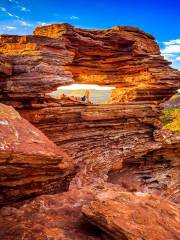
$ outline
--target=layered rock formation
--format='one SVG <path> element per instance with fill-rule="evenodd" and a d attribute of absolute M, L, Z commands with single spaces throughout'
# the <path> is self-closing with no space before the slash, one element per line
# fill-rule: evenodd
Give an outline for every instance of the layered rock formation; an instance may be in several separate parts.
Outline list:
<path fill-rule="evenodd" d="M 73 190 L 62 194 L 46 195 L 41 196 L 24 205 L 18 209 L 14 207 L 7 207 L 2 209 L 0 213 L 0 238 L 4 240 L 13 240 L 15 236 L 21 240 L 23 236 L 27 239 L 39 239 L 43 240 L 47 239 L 70 240 L 101 240 L 102 238 L 103 232 L 97 228 L 92 226 L 87 223 L 82 216 L 81 211 L 82 205 L 92 200 L 93 198 L 93 194 L 91 189 L 86 188 L 82 190 Z"/>
<path fill-rule="evenodd" d="M 110 190 L 110 191 L 103 192 L 97 196 L 96 200 L 87 205 L 83 207 L 82 211 L 88 219 L 92 223 L 99 226 L 103 230 L 109 234 L 113 239 L 120 240 L 137 240 L 141 239 L 152 240 L 179 239 L 180 235 L 178 228 L 180 221 L 180 208 L 175 204 L 169 202 L 163 199 L 146 194 L 138 193 L 134 194 L 126 192 L 122 192 L 114 191 Z"/>
<path fill-rule="evenodd" d="M 64 84 L 77 83 L 87 83 L 105 85 L 112 85 L 117 87 L 121 93 L 120 101 L 137 100 L 154 101 L 160 101 L 171 96 L 173 91 L 179 87 L 179 75 L 177 71 L 169 67 L 169 63 L 160 55 L 159 47 L 155 42 L 153 37 L 136 28 L 128 27 L 117 27 L 107 30 L 87 30 L 77 29 L 67 24 L 56 24 L 37 28 L 34 32 L 34 36 L 1 36 L 0 43 L 0 53 L 7 56 L 13 67 L 13 73 L 8 79 L 4 80 L 6 83 L 1 89 L 4 101 L 12 100 L 21 101 L 39 99 L 43 98 L 45 93 L 49 92 L 59 86 Z M 31 84 L 31 89 L 27 88 Z M 128 92 L 130 96 L 127 98 Z"/>
<path fill-rule="evenodd" d="M 34 125 L 41 131 L 50 139 L 43 140 L 44 136 L 40 131 L 34 139 L 24 129 L 24 120 L 18 118 L 18 123 L 22 122 L 20 130 L 27 137 L 18 143 L 21 149 L 17 151 L 15 146 L 14 159 L 16 166 L 3 159 L 8 164 L 4 164 L 4 172 L 2 184 L 6 184 L 3 194 L 12 192 L 9 198 L 11 202 L 43 193 L 65 190 L 70 178 L 69 192 L 52 196 L 42 196 L 43 200 L 39 208 L 39 198 L 25 205 L 18 209 L 4 208 L 2 219 L 3 239 L 13 239 L 13 234 L 22 239 L 24 233 L 28 231 L 26 239 L 48 238 L 57 239 L 119 239 L 120 236 L 127 240 L 137 236 L 143 232 L 144 239 L 151 239 L 145 225 L 138 234 L 133 235 L 133 229 L 138 230 L 138 222 L 136 228 L 130 228 L 131 236 L 127 232 L 127 225 L 119 221 L 117 227 L 111 231 L 104 220 L 110 216 L 104 214 L 105 205 L 95 213 L 92 222 L 105 231 L 110 236 L 104 235 L 99 230 L 94 233 L 82 232 L 81 223 L 81 208 L 83 204 L 87 203 L 103 190 L 106 181 L 111 182 L 110 186 L 116 192 L 120 189 L 130 192 L 146 192 L 156 195 L 161 195 L 166 199 L 163 205 L 154 205 L 154 209 L 160 207 L 167 215 L 175 213 L 169 209 L 177 207 L 175 203 L 179 203 L 178 183 L 179 165 L 179 136 L 160 129 L 162 125 L 160 120 L 161 110 L 161 104 L 171 96 L 180 86 L 180 74 L 177 70 L 170 68 L 169 63 L 160 54 L 159 48 L 152 36 L 138 29 L 130 27 L 117 27 L 107 30 L 84 30 L 75 28 L 67 24 L 57 24 L 37 28 L 32 36 L 1 36 L 0 41 L 0 98 L 2 103 L 15 107 L 22 117 L 26 119 Z M 47 95 L 61 85 L 67 85 L 72 83 L 80 83 L 106 85 L 115 87 L 108 105 L 87 105 L 53 99 Z M 130 212 L 134 201 L 142 201 L 142 197 L 131 194 L 118 193 L 120 197 L 128 200 L 125 209 Z M 173 228 L 177 224 L 173 221 L 169 220 L 173 227 L 168 230 L 160 229 L 159 236 L 171 239 L 177 239 L 177 234 Z M 36 140 L 32 161 L 23 147 L 27 139 L 32 139 L 33 145 Z M 152 200 L 145 196 L 145 206 L 136 205 L 138 218 L 140 210 L 148 208 L 149 217 L 152 208 L 147 206 Z M 153 212 L 153 227 L 163 219 L 161 213 L 156 217 Z M 71 179 L 72 160 L 76 169 L 76 175 Z M 17 166 L 21 168 L 18 176 L 14 175 L 14 170 Z M 20 223 L 13 229 L 12 218 Z M 51 198 L 59 213 L 55 211 L 52 204 L 48 205 Z M 47 142 L 43 148 L 39 145 L 41 140 Z M 11 142 L 12 146 L 19 140 L 15 137 Z M 154 196 L 152 201 L 161 201 L 159 197 Z M 83 210 L 89 220 L 91 213 Z M 113 206 L 108 205 L 110 215 L 113 210 Z M 51 141 L 60 146 L 62 150 L 56 148 Z M 30 187 L 32 177 L 36 184 Z M 19 126 L 10 121 L 14 129 Z M 121 199 L 118 204 L 114 203 L 120 210 Z M 60 217 L 67 212 L 67 219 Z M 44 152 L 41 157 L 38 152 L 40 149 Z M 18 158 L 19 151 L 24 158 Z M 122 219 L 127 215 L 122 211 Z M 69 155 L 64 156 L 62 149 Z M 12 230 L 7 234 L 9 225 Z M 22 184 L 25 178 L 28 184 Z M 48 225 L 48 218 L 53 221 Z M 144 214 L 140 220 L 144 222 Z M 54 157 L 48 157 L 51 152 Z M 96 209 L 96 203 L 91 210 Z M 103 220 L 98 217 L 103 214 Z M 33 215 L 30 221 L 28 216 Z M 32 129 L 31 125 L 25 127 Z M 8 149 L 7 154 L 12 155 Z M 71 209 L 73 216 L 71 220 Z M 78 233 L 77 238 L 73 236 Z M 175 202 L 171 204 L 169 200 Z"/>
<path fill-rule="evenodd" d="M 152 150 L 160 148 L 160 145 L 154 141 L 152 132 L 156 125 L 161 124 L 157 119 L 157 110 L 155 106 L 146 104 L 142 105 L 138 108 L 136 104 L 127 104 L 126 106 L 120 105 L 98 106 L 76 106 L 78 105 L 49 108 L 51 107 L 34 110 L 21 110 L 21 115 L 30 121 L 46 134 L 53 141 L 67 151 L 67 152 L 74 160 L 79 169 L 76 180 L 76 183 L 80 186 L 82 186 L 88 182 L 93 182 L 95 178 L 99 178 L 100 181 L 106 179 L 106 175 L 110 170 L 117 169 L 121 169 L 123 161 L 133 156 L 137 158 Z"/>
<path fill-rule="evenodd" d="M 159 117 L 159 103 L 168 98 L 179 85 L 180 76 L 178 72 L 169 67 L 167 62 L 160 55 L 159 49 L 152 36 L 134 28 L 117 27 L 109 30 L 95 31 L 76 29 L 69 25 L 53 25 L 37 28 L 34 32 L 34 36 L 23 37 L 11 36 L 1 38 L 1 52 L 7 54 L 13 64 L 13 74 L 6 81 L 6 85 L 3 90 L 2 98 L 5 103 L 12 104 L 17 108 L 22 108 L 21 114 L 39 128 L 52 140 L 67 150 L 81 168 L 83 172 L 97 172 L 106 173 L 114 167 L 121 166 L 122 161 L 131 156 L 136 157 L 160 147 L 153 139 L 153 130 L 160 126 Z M 111 85 L 116 87 L 112 95 L 111 103 L 119 103 L 118 105 L 98 106 L 67 106 L 53 102 L 43 96 L 60 85 L 74 83 L 72 82 L 106 85 Z M 129 102 L 125 105 L 121 105 L 121 102 Z M 31 81 L 31 90 L 28 86 Z"/>
<path fill-rule="evenodd" d="M 120 170 L 109 171 L 108 181 L 112 183 L 117 184 L 127 189 L 132 192 L 140 191 L 143 192 L 147 192 L 158 195 L 162 195 L 166 198 L 172 200 L 173 202 L 180 203 L 180 191 L 179 178 L 180 170 L 179 166 L 180 154 L 180 138 L 179 134 L 174 134 L 167 130 L 160 130 L 154 132 L 154 138 L 158 147 L 158 148 L 150 151 L 140 157 L 135 159 L 134 157 L 130 158 L 124 163 L 124 167 Z"/>
<path fill-rule="evenodd" d="M 5 205 L 32 197 L 40 194 L 53 192 L 64 191 L 68 188 L 68 178 L 73 174 L 73 163 L 66 153 L 65 153 L 52 142 L 40 131 L 33 126 L 26 120 L 21 117 L 12 107 L 0 104 L 0 190 L 0 205 Z"/>
<path fill-rule="evenodd" d="M 75 189 L 65 193 L 50 195 L 45 195 L 38 197 L 30 202 L 25 204 L 19 208 L 11 207 L 2 208 L 0 214 L 0 229 L 1 227 L 0 237 L 5 240 L 13 240 L 15 235 L 19 239 L 35 239 L 74 240 L 111 240 L 115 239 L 120 240 L 137 240 L 141 239 L 150 240 L 179 239 L 179 234 L 178 227 L 180 210 L 178 205 L 161 198 L 138 192 L 134 193 L 126 192 L 116 186 L 104 184 L 103 186 L 96 186 L 96 188 L 87 187 L 80 190 Z"/>
<path fill-rule="evenodd" d="M 3 77 L 12 75 L 12 64 L 9 62 L 8 61 L 6 57 L 1 55 L 0 58 L 0 76 L 1 76 Z M 2 91 L 2 88 L 1 89 Z"/>

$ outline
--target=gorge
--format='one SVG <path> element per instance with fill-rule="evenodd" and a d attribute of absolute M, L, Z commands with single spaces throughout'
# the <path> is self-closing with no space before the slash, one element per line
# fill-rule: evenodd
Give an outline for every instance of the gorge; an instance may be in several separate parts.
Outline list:
<path fill-rule="evenodd" d="M 115 239 L 122 240 L 141 239 L 148 240 L 179 239 L 178 224 L 180 196 L 179 185 L 180 135 L 163 128 L 160 117 L 164 102 L 168 100 L 180 86 L 180 72 L 170 67 L 170 63 L 161 56 L 159 48 L 153 36 L 143 31 L 133 27 L 115 27 L 105 30 L 88 30 L 76 28 L 68 24 L 53 24 L 35 28 L 32 36 L 1 35 L 0 40 L 0 180 L 0 203 L 2 207 L 0 218 L 0 236 L 2 240 L 19 239 L 49 239 L 76 240 Z M 109 104 L 86 104 L 52 98 L 48 95 L 61 86 L 71 84 L 95 84 L 102 86 L 113 87 Z"/>

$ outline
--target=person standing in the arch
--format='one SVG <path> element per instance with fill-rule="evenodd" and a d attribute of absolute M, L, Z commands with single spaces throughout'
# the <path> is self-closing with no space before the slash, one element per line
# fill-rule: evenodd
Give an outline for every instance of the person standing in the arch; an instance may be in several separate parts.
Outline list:
<path fill-rule="evenodd" d="M 90 101 L 90 91 L 88 90 L 86 90 L 84 96 L 81 98 L 83 103 L 89 103 Z"/>

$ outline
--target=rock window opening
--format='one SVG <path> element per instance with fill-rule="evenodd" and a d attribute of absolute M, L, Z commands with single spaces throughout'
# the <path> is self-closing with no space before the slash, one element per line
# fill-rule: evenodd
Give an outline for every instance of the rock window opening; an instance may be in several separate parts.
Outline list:
<path fill-rule="evenodd" d="M 71 84 L 73 85 L 62 86 L 58 87 L 57 90 L 49 94 L 52 97 L 60 100 L 64 100 L 66 99 L 73 102 L 73 101 L 78 103 L 85 102 L 92 104 L 107 104 L 110 102 L 112 94 L 112 90 L 116 88 L 112 86 L 103 86 L 87 84 Z"/>

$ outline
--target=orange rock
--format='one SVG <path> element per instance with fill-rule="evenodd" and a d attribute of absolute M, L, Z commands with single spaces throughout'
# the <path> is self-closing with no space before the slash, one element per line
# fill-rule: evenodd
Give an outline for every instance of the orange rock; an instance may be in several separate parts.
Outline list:
<path fill-rule="evenodd" d="M 66 153 L 65 153 L 45 136 L 41 131 L 37 129 L 24 119 L 11 107 L 0 104 L 0 189 L 1 187 L 0 196 L 0 205 L 7 204 L 25 199 L 39 194 L 67 190 L 68 178 L 73 173 L 73 165 L 71 160 Z"/>
<path fill-rule="evenodd" d="M 174 218 L 174 210 L 168 210 L 176 206 L 158 197 L 140 196 L 133 194 L 119 193 L 119 189 L 131 192 L 139 191 L 159 195 L 174 202 L 179 203 L 178 183 L 179 163 L 179 138 L 168 132 L 161 132 L 161 103 L 170 97 L 179 87 L 180 72 L 170 67 L 170 63 L 161 56 L 159 47 L 152 36 L 136 28 L 130 27 L 116 27 L 104 30 L 91 30 L 79 29 L 67 24 L 55 24 L 36 28 L 33 36 L 1 36 L 0 41 L 0 73 L 1 77 L 0 88 L 0 98 L 2 103 L 13 106 L 19 111 L 20 115 L 9 109 L 8 114 L 3 110 L 1 129 L 3 140 L 0 147 L 6 148 L 0 152 L 0 157 L 2 161 L 2 203 L 9 203 L 49 192 L 55 192 L 67 189 L 65 184 L 69 185 L 69 191 L 61 195 L 47 196 L 41 196 L 40 203 L 38 198 L 19 209 L 5 208 L 4 215 L 1 219 L 2 239 L 14 236 L 30 239 L 48 238 L 71 239 L 102 239 L 102 235 L 92 235 L 86 231 L 82 233 L 81 218 L 81 205 L 93 199 L 97 192 L 102 192 L 102 201 L 97 200 L 97 210 L 101 211 L 103 218 L 112 220 L 110 230 L 107 222 L 101 224 L 100 212 L 97 211 L 99 221 L 92 220 L 114 238 L 135 239 L 141 235 L 150 240 L 150 230 L 144 227 L 144 222 L 151 227 L 154 239 L 158 236 L 162 239 L 172 239 L 177 236 L 177 232 L 172 227 L 177 225 L 174 220 L 169 218 L 169 212 Z M 72 83 L 80 83 L 106 85 L 115 87 L 108 105 L 83 105 L 77 102 L 56 100 L 45 95 L 63 85 L 67 85 Z M 93 188 L 87 199 L 84 191 L 97 184 L 97 189 Z M 72 160 L 76 168 L 76 176 L 72 179 Z M 103 190 L 107 180 L 112 183 L 110 189 Z M 42 132 L 68 154 L 67 155 L 43 135 Z M 167 221 L 173 226 L 161 225 L 167 215 Z M 23 117 L 36 126 L 33 128 Z M 118 198 L 122 199 L 122 216 L 121 207 Z M 111 195 L 113 199 L 109 200 L 105 197 Z M 103 210 L 107 202 L 107 213 Z M 146 210 L 150 217 L 146 220 Z M 133 218 L 128 214 L 133 211 Z M 118 225 L 114 225 L 117 217 Z M 128 223 L 131 228 L 128 233 Z M 156 228 L 158 235 L 154 235 Z M 14 218 L 18 224 L 14 224 Z M 112 239 L 106 235 L 106 239 Z M 152 215 L 152 226 L 150 221 Z"/>
<path fill-rule="evenodd" d="M 50 195 L 43 195 L 34 199 L 30 202 L 25 203 L 22 207 L 5 207 L 1 209 L 0 214 L 0 238 L 4 240 L 14 239 L 15 237 L 19 239 L 25 238 L 29 240 L 35 239 L 39 239 L 46 240 L 44 239 L 63 240 L 102 240 L 102 236 L 103 232 L 97 228 L 93 226 L 88 224 L 82 217 L 81 209 L 83 204 L 88 202 L 94 198 L 92 192 L 87 188 L 83 190 L 75 190 L 63 193 Z"/>
<path fill-rule="evenodd" d="M 175 240 L 180 238 L 179 227 L 180 220 L 179 216 L 180 212 L 178 205 L 169 202 L 161 198 L 153 196 L 147 194 L 137 193 L 134 194 L 125 192 L 121 192 L 111 190 L 103 192 L 96 196 L 96 200 L 92 201 L 90 204 L 83 206 L 82 211 L 86 217 L 89 222 L 97 226 L 115 239 L 120 240 L 118 239 L 137 240 L 141 239 L 148 240 L 163 240 L 168 239 Z"/>
<path fill-rule="evenodd" d="M 54 24 L 36 28 L 32 36 L 2 36 L 0 40 L 0 52 L 5 55 L 6 60 L 14 67 L 11 76 L 4 76 L 1 85 L 0 97 L 1 101 L 18 109 L 21 115 L 37 127 L 53 141 L 67 151 L 68 155 L 72 158 L 79 170 L 71 185 L 76 182 L 81 186 L 91 182 L 96 178 L 106 180 L 110 171 L 124 169 L 129 163 L 134 167 L 133 172 L 139 171 L 139 168 L 149 163 L 148 167 L 156 166 L 161 173 L 152 185 L 160 186 L 160 192 L 164 188 L 169 187 L 174 181 L 172 177 L 159 185 L 162 173 L 158 164 L 151 163 L 151 152 L 153 157 L 157 154 L 157 161 L 160 161 L 160 157 L 164 156 L 162 162 L 164 169 L 168 161 L 172 171 L 177 168 L 174 164 L 175 157 L 168 159 L 167 154 L 158 153 L 158 149 L 165 149 L 164 142 L 158 141 L 154 132 L 162 126 L 160 120 L 160 104 L 171 96 L 179 86 L 180 72 L 170 67 L 168 62 L 160 55 L 159 47 L 152 36 L 136 28 L 119 26 L 104 30 L 93 30 L 79 29 L 67 24 Z M 57 101 L 44 96 L 59 86 L 74 83 L 87 83 L 112 86 L 117 88 L 113 90 L 109 105 L 98 105 L 86 106 L 76 102 Z M 177 158 L 178 154 L 177 145 L 172 143 Z M 64 169 L 64 164 L 60 165 Z"/>
<path fill-rule="evenodd" d="M 74 83 L 84 83 L 116 86 L 121 94 L 116 93 L 117 102 L 139 101 L 153 101 L 155 100 L 159 102 L 171 96 L 175 89 L 179 88 L 180 75 L 178 71 L 171 68 L 169 64 L 160 54 L 159 47 L 152 36 L 136 28 L 130 27 L 115 27 L 105 30 L 91 30 L 79 29 L 67 24 L 54 24 L 36 28 L 33 36 L 15 36 L 3 35 L 0 39 L 0 53 L 5 55 L 13 66 L 13 75 L 6 79 L 6 85 L 2 86 L 4 94 L 0 96 L 4 102 L 8 100 L 19 101 L 23 99 L 30 102 L 33 97 L 42 101 L 45 94 L 54 90 L 59 86 Z M 116 99 L 113 95 L 112 102 Z M 28 86 L 32 86 L 30 91 Z"/>
<path fill-rule="evenodd" d="M 12 75 L 12 65 L 5 56 L 1 55 L 0 58 L 0 77 L 1 75 L 4 76 L 8 76 Z M 1 82 L 0 84 L 2 84 Z"/>

